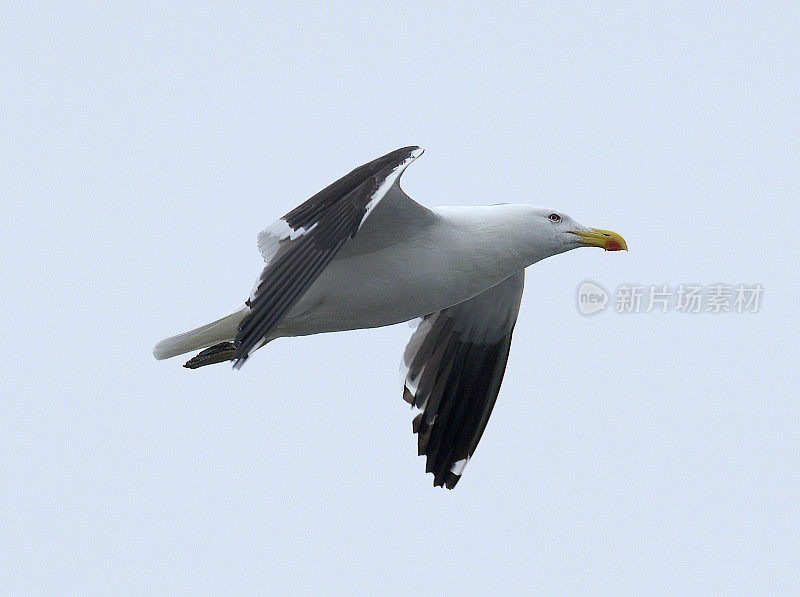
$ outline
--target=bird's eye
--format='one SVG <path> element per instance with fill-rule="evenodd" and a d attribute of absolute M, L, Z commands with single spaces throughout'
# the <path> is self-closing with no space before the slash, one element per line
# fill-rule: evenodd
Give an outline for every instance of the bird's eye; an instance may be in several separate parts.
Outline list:
<path fill-rule="evenodd" d="M 556 213 L 551 213 L 548 217 L 549 220 L 555 223 L 557 223 L 561 221 L 561 216 Z"/>

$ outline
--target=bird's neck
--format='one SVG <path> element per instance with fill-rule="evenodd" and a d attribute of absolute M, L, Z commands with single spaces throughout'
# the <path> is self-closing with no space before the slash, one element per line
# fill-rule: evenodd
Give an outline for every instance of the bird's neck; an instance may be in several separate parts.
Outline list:
<path fill-rule="evenodd" d="M 452 224 L 454 228 L 472 248 L 477 259 L 502 269 L 504 274 L 510 275 L 536 262 L 566 250 L 556 244 L 554 235 L 539 215 L 539 209 L 531 205 L 508 204 L 467 207 L 438 207 L 435 211 Z"/>

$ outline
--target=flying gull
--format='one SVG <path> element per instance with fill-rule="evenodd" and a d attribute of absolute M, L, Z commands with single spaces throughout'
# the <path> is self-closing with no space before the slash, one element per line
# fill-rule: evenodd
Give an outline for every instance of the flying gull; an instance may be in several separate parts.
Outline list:
<path fill-rule="evenodd" d="M 234 313 L 196 329 L 158 342 L 153 351 L 158 360 L 205 348 L 184 365 L 190 369 L 230 360 L 238 370 L 256 350 L 276 338 L 385 326 L 420 318 L 403 355 L 403 397 L 414 408 L 413 431 L 418 436 L 418 454 L 426 456 L 426 471 L 434 474 L 434 486 L 455 487 L 482 435 L 499 392 L 522 295 L 524 268 L 540 260 L 581 246 L 599 247 L 609 251 L 628 250 L 624 238 L 613 232 L 583 226 L 561 212 L 529 205 L 507 204 L 484 206 L 427 208 L 407 197 L 398 183 L 405 168 L 424 152 L 420 147 L 405 147 L 362 165 L 307 200 L 258 235 L 258 247 L 266 264 L 248 299 Z"/>

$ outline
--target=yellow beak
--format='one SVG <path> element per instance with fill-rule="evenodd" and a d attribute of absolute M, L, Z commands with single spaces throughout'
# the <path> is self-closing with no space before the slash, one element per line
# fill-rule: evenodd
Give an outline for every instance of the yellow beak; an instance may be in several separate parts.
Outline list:
<path fill-rule="evenodd" d="M 611 231 L 594 228 L 590 228 L 591 232 L 581 231 L 568 231 L 578 236 L 586 246 L 594 246 L 602 248 L 608 251 L 628 250 L 626 242 L 619 234 Z"/>

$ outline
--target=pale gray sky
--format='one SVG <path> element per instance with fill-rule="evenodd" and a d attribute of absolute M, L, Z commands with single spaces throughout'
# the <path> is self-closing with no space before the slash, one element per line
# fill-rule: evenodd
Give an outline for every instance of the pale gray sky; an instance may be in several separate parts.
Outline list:
<path fill-rule="evenodd" d="M 483 594 L 511 591 L 575 593 L 796 593 L 800 590 L 797 287 L 800 180 L 800 13 L 795 4 L 683 3 L 590 3 L 569 8 L 415 3 L 345 8 L 305 4 L 200 8 L 195 4 L 121 6 L 5 3 L 0 11 L 0 189 L 7 205 L 0 240 L 3 255 L 0 442 L 0 593 L 245 593 L 287 592 Z M 257 231 L 355 166 L 410 143 L 428 150 L 403 176 L 406 192 L 427 205 L 527 202 L 560 209 L 584 224 L 617 230 L 628 240 L 630 253 L 574 250 L 531 267 L 505 382 L 484 438 L 455 491 L 435 490 L 420 458 L 396 375 L 408 326 L 273 342 L 236 373 L 225 365 L 188 372 L 179 359 L 157 363 L 150 352 L 155 341 L 225 314 L 245 298 L 262 265 L 255 243 Z M 576 288 L 588 279 L 612 291 L 620 284 L 763 284 L 763 304 L 756 314 L 601 313 L 587 319 L 576 309 Z"/>

